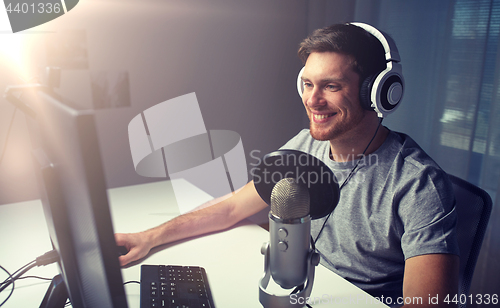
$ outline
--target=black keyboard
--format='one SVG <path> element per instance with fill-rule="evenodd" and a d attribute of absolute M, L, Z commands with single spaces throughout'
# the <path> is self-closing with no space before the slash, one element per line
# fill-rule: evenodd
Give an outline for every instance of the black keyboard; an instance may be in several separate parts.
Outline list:
<path fill-rule="evenodd" d="M 164 307 L 169 308 L 215 308 L 209 286 L 206 273 L 204 268 L 195 266 L 152 265 L 141 265 L 141 272 L 140 308 Z"/>

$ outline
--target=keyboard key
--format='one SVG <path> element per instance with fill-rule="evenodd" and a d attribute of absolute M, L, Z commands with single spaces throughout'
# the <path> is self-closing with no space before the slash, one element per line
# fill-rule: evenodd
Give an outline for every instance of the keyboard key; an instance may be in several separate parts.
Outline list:
<path fill-rule="evenodd" d="M 199 303 L 198 307 L 200 308 L 204 308 L 213 307 L 213 303 L 211 307 L 210 303 L 208 299 L 199 299 Z"/>
<path fill-rule="evenodd" d="M 193 266 L 165 266 L 143 265 L 141 268 L 141 308 L 153 307 L 182 308 L 214 308 L 213 300 L 210 291 L 206 278 L 206 274 L 204 268 Z"/>

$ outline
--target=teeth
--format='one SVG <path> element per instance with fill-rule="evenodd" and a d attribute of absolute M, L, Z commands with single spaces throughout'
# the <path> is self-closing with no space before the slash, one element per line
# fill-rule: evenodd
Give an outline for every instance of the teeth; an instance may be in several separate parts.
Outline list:
<path fill-rule="evenodd" d="M 314 114 L 314 118 L 319 120 L 327 118 L 332 115 L 329 114 L 326 114 L 322 115 Z"/>

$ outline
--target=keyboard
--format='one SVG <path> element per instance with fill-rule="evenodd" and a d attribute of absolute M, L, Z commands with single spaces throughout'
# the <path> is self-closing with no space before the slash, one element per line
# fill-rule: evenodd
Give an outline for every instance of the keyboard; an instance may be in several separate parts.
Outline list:
<path fill-rule="evenodd" d="M 141 272 L 140 303 L 140 308 L 154 308 L 158 307 L 175 308 L 215 308 L 209 286 L 206 273 L 204 268 L 196 266 L 155 265 L 141 265 Z"/>

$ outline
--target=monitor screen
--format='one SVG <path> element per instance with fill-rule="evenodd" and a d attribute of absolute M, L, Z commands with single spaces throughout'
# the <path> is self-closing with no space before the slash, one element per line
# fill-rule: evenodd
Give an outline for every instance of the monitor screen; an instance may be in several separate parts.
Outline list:
<path fill-rule="evenodd" d="M 53 247 L 58 251 L 60 258 L 59 266 L 61 275 L 65 283 L 72 306 L 76 308 L 83 307 L 127 307 L 126 299 L 110 213 L 93 111 L 79 110 L 61 97 L 47 90 L 37 88 L 29 97 L 24 96 L 23 101 L 35 112 L 26 116 L 33 148 L 32 155 L 44 211 Z"/>

